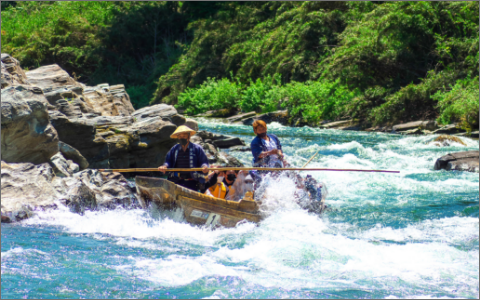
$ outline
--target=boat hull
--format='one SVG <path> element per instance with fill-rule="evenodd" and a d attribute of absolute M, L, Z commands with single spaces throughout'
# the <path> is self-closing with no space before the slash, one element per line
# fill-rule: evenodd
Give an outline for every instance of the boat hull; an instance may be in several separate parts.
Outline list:
<path fill-rule="evenodd" d="M 185 220 L 189 223 L 197 225 L 206 225 L 214 227 L 234 227 L 241 221 L 247 221 L 257 223 L 263 219 L 262 215 L 259 211 L 259 203 L 252 199 L 244 198 L 237 202 L 213 197 L 209 196 L 184 188 L 164 179 L 138 176 L 135 178 L 137 191 L 140 196 L 141 205 L 145 208 L 152 202 L 161 208 L 166 209 L 174 209 L 178 207 L 183 209 Z"/>

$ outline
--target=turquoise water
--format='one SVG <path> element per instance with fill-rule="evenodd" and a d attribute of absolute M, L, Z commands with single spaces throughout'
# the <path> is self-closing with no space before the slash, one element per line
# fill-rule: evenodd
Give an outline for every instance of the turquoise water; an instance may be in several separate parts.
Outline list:
<path fill-rule="evenodd" d="M 120 209 L 101 212 L 89 212 L 81 216 L 62 210 L 44 212 L 19 224 L 1 224 L 1 298 L 410 298 L 479 298 L 479 173 L 432 171 L 436 158 L 451 152 L 479 149 L 478 140 L 463 138 L 468 146 L 456 145 L 442 148 L 426 144 L 435 137 L 406 137 L 379 133 L 349 132 L 308 128 L 291 128 L 272 123 L 268 131 L 278 135 L 282 141 L 287 160 L 296 166 L 302 166 L 316 151 L 321 150 L 309 167 L 401 170 L 400 174 L 337 172 L 310 172 L 313 176 L 327 185 L 329 211 L 321 216 L 308 213 L 294 204 L 291 183 L 285 178 L 269 186 L 270 206 L 269 217 L 260 224 L 242 223 L 235 228 L 212 230 L 174 221 L 175 215 L 149 211 Z M 200 127 L 214 132 L 238 136 L 249 143 L 253 137 L 250 127 L 200 119 Z M 251 164 L 251 153 L 231 152 L 247 165 Z"/>

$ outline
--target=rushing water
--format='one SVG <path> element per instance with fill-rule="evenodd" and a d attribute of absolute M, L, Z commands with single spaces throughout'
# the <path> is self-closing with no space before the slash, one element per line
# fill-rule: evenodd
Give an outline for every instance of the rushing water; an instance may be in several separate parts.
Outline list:
<path fill-rule="evenodd" d="M 479 173 L 433 171 L 433 165 L 437 158 L 450 152 L 479 149 L 478 140 L 463 138 L 468 146 L 456 145 L 443 148 L 426 144 L 435 137 L 406 137 L 388 134 L 286 127 L 274 123 L 267 129 L 280 137 L 288 162 L 300 167 L 319 149 L 319 155 L 311 162 L 310 167 L 401 170 L 401 174 L 338 172 L 311 172 L 312 176 L 327 184 L 329 194 L 326 202 L 331 210 L 320 217 L 302 210 L 292 202 L 293 188 L 286 178 L 273 184 L 268 193 L 279 206 L 259 225 L 244 222 L 235 228 L 212 230 L 174 221 L 174 217 L 149 211 L 120 209 L 101 212 L 87 212 L 83 217 L 65 210 L 44 212 L 20 224 L 1 224 L 1 298 L 298 298 L 479 298 Z M 250 126 L 232 125 L 201 119 L 200 127 L 214 132 L 238 136 L 249 143 L 253 137 Z M 231 152 L 246 165 L 251 165 L 251 152 Z"/>

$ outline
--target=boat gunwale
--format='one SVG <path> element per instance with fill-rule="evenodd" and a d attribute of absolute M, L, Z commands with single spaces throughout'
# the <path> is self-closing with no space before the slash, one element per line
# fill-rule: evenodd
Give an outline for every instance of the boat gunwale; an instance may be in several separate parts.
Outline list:
<path fill-rule="evenodd" d="M 228 200 L 206 195 L 186 188 L 178 185 L 163 178 L 148 177 L 142 176 L 136 176 L 135 181 L 136 185 L 140 185 L 144 189 L 150 189 L 154 188 L 166 190 L 164 185 L 167 185 L 174 188 L 175 193 L 173 198 L 178 201 L 178 197 L 181 196 L 193 199 L 200 202 L 218 206 L 224 208 L 233 209 L 238 211 L 255 215 L 258 215 L 259 209 L 259 202 L 254 200 L 244 199 L 237 201 Z M 159 186 L 147 186 L 140 184 L 137 180 L 137 178 L 145 182 L 152 183 L 160 183 Z M 248 205 L 254 205 L 256 209 L 252 210 L 247 210 L 240 207 L 242 202 Z"/>

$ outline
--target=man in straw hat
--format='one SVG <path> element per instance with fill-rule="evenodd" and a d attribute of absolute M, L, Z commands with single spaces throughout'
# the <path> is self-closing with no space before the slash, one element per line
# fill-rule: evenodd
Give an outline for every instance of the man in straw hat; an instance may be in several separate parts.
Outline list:
<path fill-rule="evenodd" d="M 168 168 L 203 168 L 203 173 L 208 173 L 207 169 L 209 166 L 207 157 L 202 147 L 196 144 L 190 143 L 190 137 L 196 133 L 195 131 L 186 126 L 182 125 L 177 128 L 171 136 L 171 138 L 179 140 L 179 144 L 173 146 L 167 154 L 165 159 L 165 163 L 161 166 L 157 168 L 164 173 L 166 172 Z M 202 188 L 199 186 L 205 182 L 205 178 L 196 172 L 172 172 L 169 176 L 168 180 L 186 188 L 197 191 Z"/>

